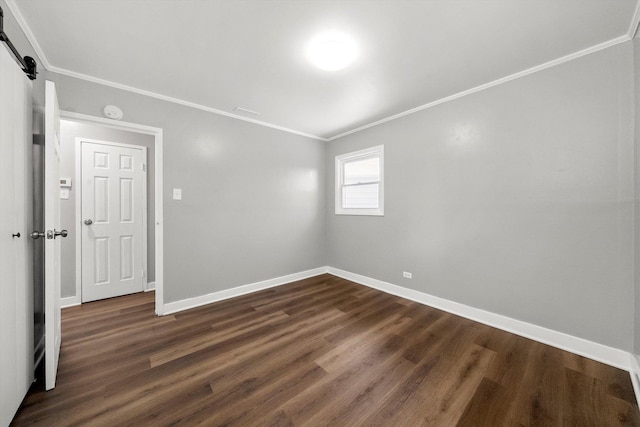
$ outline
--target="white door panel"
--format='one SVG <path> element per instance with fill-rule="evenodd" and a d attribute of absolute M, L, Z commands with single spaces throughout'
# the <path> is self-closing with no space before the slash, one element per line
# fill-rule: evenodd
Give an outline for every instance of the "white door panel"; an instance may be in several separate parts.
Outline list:
<path fill-rule="evenodd" d="M 4 48 L 0 46 L 0 182 L 4 184 L 0 186 L 0 218 L 0 342 L 7 343 L 0 348 L 0 372 L 2 376 L 0 383 L 0 424 L 8 425 L 19 404 L 15 394 L 18 378 L 15 372 L 16 368 L 16 359 L 12 344 L 16 343 L 16 289 L 14 285 L 16 281 L 15 254 L 14 243 L 12 235 L 15 231 L 14 201 L 15 197 L 15 170 L 14 153 L 15 147 L 13 122 L 15 118 L 13 100 L 15 93 L 13 81 L 14 70 L 17 66 Z"/>
<path fill-rule="evenodd" d="M 82 206 L 82 301 L 85 302 L 143 291 L 143 209 L 145 185 L 145 174 L 142 166 L 147 154 L 143 148 L 134 148 L 85 141 L 81 142 Z"/>
<path fill-rule="evenodd" d="M 27 235 L 28 217 L 30 217 L 31 196 L 28 178 L 30 173 L 31 115 L 31 83 L 4 47 L 0 47 L 0 184 L 0 260 L 0 344 L 0 425 L 8 425 L 19 406 L 33 379 L 33 297 L 30 279 L 30 246 Z"/>
<path fill-rule="evenodd" d="M 34 374 L 33 355 L 34 351 L 33 332 L 34 319 L 33 314 L 33 244 L 28 235 L 32 228 L 33 188 L 31 184 L 32 164 L 31 160 L 32 128 L 32 84 L 20 69 L 14 75 L 16 92 L 14 99 L 15 119 L 14 123 L 15 135 L 15 206 L 16 217 L 15 232 L 19 232 L 21 236 L 12 240 L 15 246 L 16 284 L 17 335 L 16 352 L 18 363 L 16 370 L 19 379 L 18 383 L 17 394 L 19 401 L 25 396 L 31 384 Z"/>
<path fill-rule="evenodd" d="M 47 235 L 44 241 L 45 251 L 45 388 L 49 390 L 55 387 L 58 363 L 61 343 L 61 280 L 60 257 L 61 251 L 60 238 L 54 234 L 60 231 L 59 167 L 60 157 L 60 116 L 55 84 L 50 81 L 46 81 L 45 100 L 45 154 L 44 191 L 45 195 L 44 208 L 44 225 Z"/>

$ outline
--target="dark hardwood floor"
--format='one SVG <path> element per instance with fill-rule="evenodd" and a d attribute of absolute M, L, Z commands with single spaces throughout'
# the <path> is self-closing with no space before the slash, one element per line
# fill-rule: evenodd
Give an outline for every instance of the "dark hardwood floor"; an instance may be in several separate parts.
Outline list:
<path fill-rule="evenodd" d="M 539 343 L 329 275 L 324 275 L 164 317 L 154 317 L 153 293 L 139 294 L 86 304 L 63 310 L 63 341 L 56 389 L 45 393 L 37 383 L 28 395 L 14 421 L 15 426 L 33 424 L 52 426 L 81 425 L 220 425 L 251 426 L 284 425 L 335 426 L 379 425 L 384 426 L 601 426 L 640 425 L 640 415 L 627 372 Z"/>

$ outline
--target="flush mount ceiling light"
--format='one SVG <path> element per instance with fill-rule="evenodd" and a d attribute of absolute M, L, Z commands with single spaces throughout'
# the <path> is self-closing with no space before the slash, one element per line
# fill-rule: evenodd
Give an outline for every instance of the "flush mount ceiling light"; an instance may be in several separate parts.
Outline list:
<path fill-rule="evenodd" d="M 323 70 L 330 71 L 336 71 L 344 68 L 351 64 L 356 58 L 358 53 L 356 44 L 349 36 L 341 32 L 334 30 L 330 30 L 320 34 L 313 39 L 308 46 L 307 51 L 307 55 L 309 59 L 314 65 Z"/>

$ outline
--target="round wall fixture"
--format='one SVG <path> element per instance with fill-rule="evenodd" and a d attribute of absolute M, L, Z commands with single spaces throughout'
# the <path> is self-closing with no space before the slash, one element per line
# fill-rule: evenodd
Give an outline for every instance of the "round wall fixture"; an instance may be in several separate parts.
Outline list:
<path fill-rule="evenodd" d="M 107 118 L 115 120 L 119 120 L 123 118 L 123 111 L 118 107 L 114 105 L 108 105 L 104 107 L 103 112 L 104 116 Z"/>

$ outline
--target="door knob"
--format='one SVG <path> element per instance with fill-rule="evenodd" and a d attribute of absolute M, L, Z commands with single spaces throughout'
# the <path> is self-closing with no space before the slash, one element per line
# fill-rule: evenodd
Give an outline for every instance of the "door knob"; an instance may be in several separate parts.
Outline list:
<path fill-rule="evenodd" d="M 90 219 L 86 219 L 85 221 L 84 219 L 84 224 L 86 225 L 90 225 L 94 222 Z"/>
<path fill-rule="evenodd" d="M 59 231 L 54 230 L 54 238 L 58 236 L 63 236 L 61 237 L 66 238 L 68 236 L 68 232 L 67 230 L 63 230 Z"/>
<path fill-rule="evenodd" d="M 42 232 L 35 231 L 31 233 L 30 236 L 33 239 L 37 239 L 41 237 L 45 238 L 45 234 L 46 233 Z"/>

